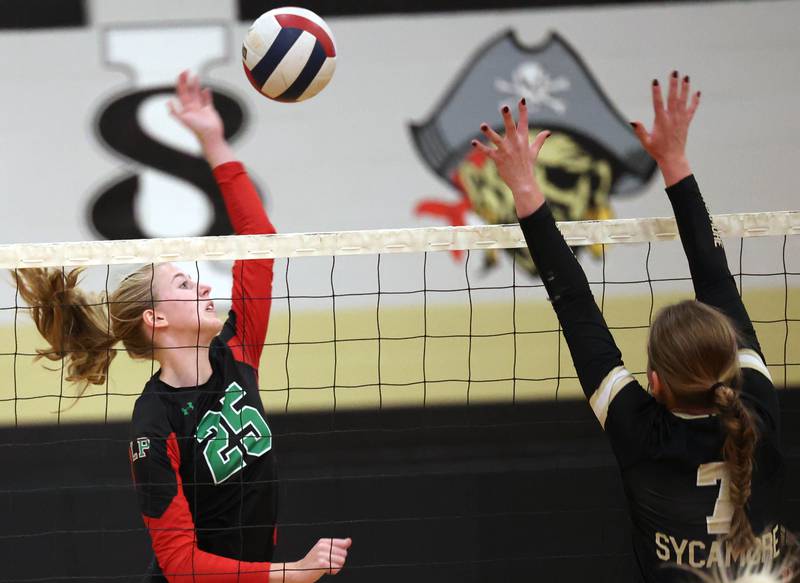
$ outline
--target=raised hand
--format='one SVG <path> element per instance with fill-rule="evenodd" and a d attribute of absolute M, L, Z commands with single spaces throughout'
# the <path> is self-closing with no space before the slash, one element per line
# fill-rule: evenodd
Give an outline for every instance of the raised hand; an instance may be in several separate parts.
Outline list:
<path fill-rule="evenodd" d="M 225 139 L 223 122 L 213 103 L 212 92 L 207 88 L 201 88 L 198 77 L 191 74 L 187 71 L 182 71 L 179 76 L 176 85 L 176 94 L 177 100 L 171 99 L 168 103 L 168 108 L 172 116 L 176 119 L 185 127 L 194 133 L 202 148 L 206 159 L 212 168 L 236 159 L 234 153 Z"/>
<path fill-rule="evenodd" d="M 500 177 L 513 192 L 518 218 L 522 218 L 531 214 L 545 202 L 535 178 L 533 169 L 541 149 L 550 132 L 542 130 L 531 143 L 529 138 L 528 111 L 524 98 L 519 104 L 519 121 L 515 125 L 509 106 L 504 106 L 501 111 L 505 127 L 505 135 L 501 136 L 485 123 L 480 126 L 481 131 L 494 146 L 488 146 L 474 139 L 471 145 L 481 151 L 495 163 Z"/>
<path fill-rule="evenodd" d="M 193 132 L 201 143 L 207 141 L 224 139 L 224 128 L 222 120 L 214 106 L 210 89 L 200 87 L 199 78 L 185 70 L 179 76 L 176 85 L 176 94 L 177 100 L 171 99 L 168 103 L 168 107 L 172 116 L 188 129 Z"/>
<path fill-rule="evenodd" d="M 676 70 L 670 75 L 666 106 L 663 99 L 661 86 L 657 80 L 652 81 L 652 100 L 655 115 L 652 130 L 648 132 L 644 125 L 639 121 L 631 122 L 635 133 L 644 148 L 658 164 L 668 186 L 672 185 L 691 173 L 690 167 L 686 156 L 686 146 L 689 127 L 700 102 L 700 91 L 692 93 L 688 74 L 681 79 Z"/>

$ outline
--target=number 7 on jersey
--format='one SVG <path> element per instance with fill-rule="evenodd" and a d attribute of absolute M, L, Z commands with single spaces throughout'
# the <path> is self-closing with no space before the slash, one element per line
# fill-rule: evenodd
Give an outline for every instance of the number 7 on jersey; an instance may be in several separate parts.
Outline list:
<path fill-rule="evenodd" d="M 725 534 L 729 532 L 734 509 L 730 497 L 730 476 L 726 462 L 713 462 L 699 465 L 697 475 L 697 486 L 713 486 L 720 482 L 719 491 L 712 515 L 706 517 L 708 534 Z"/>

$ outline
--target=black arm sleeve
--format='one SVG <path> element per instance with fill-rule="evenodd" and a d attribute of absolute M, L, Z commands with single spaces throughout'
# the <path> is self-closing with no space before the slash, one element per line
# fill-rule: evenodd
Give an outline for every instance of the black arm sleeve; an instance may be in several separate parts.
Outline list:
<path fill-rule="evenodd" d="M 740 335 L 743 347 L 761 352 L 754 328 L 739 294 L 733 278 L 728 267 L 726 256 L 720 239 L 715 230 L 694 176 L 690 175 L 666 189 L 668 196 L 673 208 L 681 240 L 688 262 L 697 300 L 719 309 L 735 322 Z"/>
<path fill-rule="evenodd" d="M 543 205 L 538 211 L 520 221 L 529 249 L 540 274 L 562 328 L 583 390 L 595 415 L 606 432 L 621 468 L 625 468 L 639 460 L 651 447 L 660 409 L 656 402 L 624 367 L 620 352 L 593 297 L 583 270 L 562 236 L 547 205 Z"/>
<path fill-rule="evenodd" d="M 581 385 L 587 397 L 591 397 L 602 381 L 611 370 L 622 365 L 621 354 L 597 306 L 582 268 L 558 229 L 549 207 L 545 204 L 533 214 L 519 221 L 533 260 L 540 274 L 566 338 Z"/>

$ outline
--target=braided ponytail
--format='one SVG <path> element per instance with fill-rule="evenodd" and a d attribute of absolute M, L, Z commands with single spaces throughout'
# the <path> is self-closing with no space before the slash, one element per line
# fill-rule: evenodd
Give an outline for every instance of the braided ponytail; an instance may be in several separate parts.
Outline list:
<path fill-rule="evenodd" d="M 722 450 L 724 460 L 727 464 L 730 476 L 730 497 L 734 508 L 729 532 L 727 536 L 728 543 L 738 552 L 744 552 L 754 544 L 756 540 L 745 510 L 751 494 L 754 455 L 758 434 L 757 426 L 752 414 L 742 401 L 738 392 L 726 386 L 718 386 L 714 392 L 714 401 L 719 411 L 719 419 L 725 433 L 725 438 Z"/>

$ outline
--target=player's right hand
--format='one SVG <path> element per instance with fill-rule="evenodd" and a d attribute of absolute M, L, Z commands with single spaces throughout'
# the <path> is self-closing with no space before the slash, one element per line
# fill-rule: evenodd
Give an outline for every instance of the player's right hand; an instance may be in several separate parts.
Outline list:
<path fill-rule="evenodd" d="M 472 140 L 472 146 L 494 162 L 499 176 L 512 192 L 518 217 L 522 218 L 531 214 L 544 204 L 544 197 L 536 181 L 533 168 L 544 142 L 550 135 L 551 131 L 540 131 L 531 143 L 529 136 L 528 111 L 524 98 L 519 102 L 519 122 L 515 123 L 509 106 L 503 106 L 501 110 L 505 128 L 505 135 L 501 136 L 487 123 L 481 124 L 480 130 L 488 139 L 491 145 L 487 145 L 477 140 Z"/>
<path fill-rule="evenodd" d="M 297 575 L 297 581 L 303 583 L 313 583 L 326 574 L 335 575 L 341 571 L 346 561 L 348 550 L 352 543 L 351 539 L 325 538 L 319 540 L 311 549 L 304 558 L 296 562 L 293 566 Z"/>
<path fill-rule="evenodd" d="M 176 85 L 176 94 L 177 100 L 172 99 L 167 103 L 170 114 L 185 127 L 194 133 L 201 142 L 224 139 L 224 128 L 222 120 L 214 106 L 212 94 L 210 89 L 201 87 L 198 76 L 191 74 L 187 71 L 182 71 L 179 76 Z"/>
<path fill-rule="evenodd" d="M 487 123 L 481 124 L 480 129 L 492 145 L 486 145 L 477 140 L 473 140 L 472 145 L 494 161 L 501 178 L 513 192 L 520 191 L 533 188 L 534 180 L 533 166 L 546 139 L 550 135 L 549 131 L 541 131 L 531 143 L 529 137 L 528 110 L 526 104 L 523 99 L 518 105 L 519 113 L 519 122 L 515 123 L 509 106 L 503 106 L 501 112 L 505 128 L 505 135 L 501 136 Z"/>

